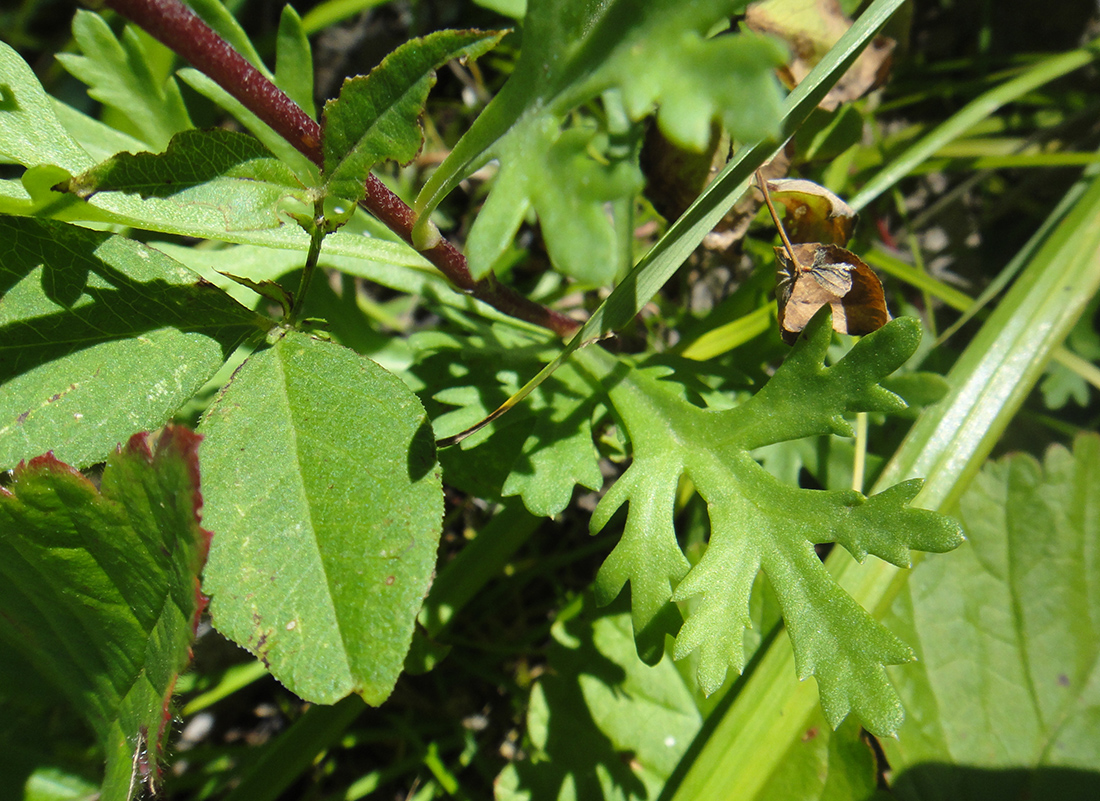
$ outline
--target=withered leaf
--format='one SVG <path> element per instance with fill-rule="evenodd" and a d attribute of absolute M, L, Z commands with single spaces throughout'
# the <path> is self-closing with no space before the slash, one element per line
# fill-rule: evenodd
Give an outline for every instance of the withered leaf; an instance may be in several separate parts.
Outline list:
<path fill-rule="evenodd" d="M 778 316 L 781 334 L 785 342 L 793 344 L 815 313 L 826 304 L 832 306 L 832 322 L 834 330 L 840 333 L 863 335 L 875 331 L 891 319 L 885 300 L 881 282 L 872 269 L 850 251 L 833 244 L 810 243 L 794 245 L 795 265 L 784 247 L 775 247 L 779 266 L 777 286 Z"/>
<path fill-rule="evenodd" d="M 852 24 L 836 0 L 764 0 L 750 6 L 745 15 L 746 26 L 759 33 L 769 33 L 784 39 L 792 49 L 792 59 L 780 72 L 781 78 L 791 89 L 800 82 Z M 818 106 L 831 112 L 842 104 L 857 99 L 884 82 L 890 70 L 892 54 L 896 43 L 888 37 L 877 36 Z"/>
<path fill-rule="evenodd" d="M 831 191 L 812 181 L 801 179 L 780 179 L 767 181 L 769 191 L 773 200 L 782 204 L 787 210 L 784 227 L 792 243 L 821 243 L 845 246 L 851 237 L 857 220 L 856 212 L 845 202 Z"/>

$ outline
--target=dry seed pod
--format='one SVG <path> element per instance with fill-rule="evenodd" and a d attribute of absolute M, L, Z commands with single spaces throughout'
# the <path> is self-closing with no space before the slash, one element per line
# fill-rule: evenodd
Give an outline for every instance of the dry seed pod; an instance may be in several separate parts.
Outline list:
<path fill-rule="evenodd" d="M 775 247 L 779 265 L 777 288 L 778 316 L 782 338 L 791 345 L 818 310 L 828 303 L 832 308 L 832 322 L 834 330 L 840 333 L 863 335 L 875 331 L 891 319 L 885 300 L 881 282 L 871 268 L 851 252 L 838 246 L 812 243 L 793 245 L 793 253 L 798 264 L 793 263 L 785 247 Z"/>

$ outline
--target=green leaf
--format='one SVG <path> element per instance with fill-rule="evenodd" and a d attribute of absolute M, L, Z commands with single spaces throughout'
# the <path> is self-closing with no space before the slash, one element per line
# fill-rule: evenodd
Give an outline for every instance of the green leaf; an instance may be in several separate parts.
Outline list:
<path fill-rule="evenodd" d="M 940 510 L 952 508 L 1034 386 L 1051 354 L 1075 323 L 1100 284 L 1100 183 L 1095 174 L 1086 175 L 1068 191 L 1035 235 L 1005 269 L 1020 277 L 972 340 L 948 376 L 949 395 L 922 414 L 876 482 L 881 488 L 913 476 L 926 476 L 919 504 Z M 677 799 L 695 799 L 719 792 L 750 797 L 759 789 L 762 775 L 771 771 L 781 755 L 781 747 L 800 732 L 818 703 L 813 688 L 788 679 L 795 660 L 785 640 L 779 639 L 764 653 L 721 719 L 686 777 Z M 826 563 L 839 582 L 865 606 L 881 616 L 908 579 L 908 574 L 884 563 L 859 566 L 840 549 L 834 549 Z M 894 3 L 875 1 L 856 26 L 872 13 Z"/>
<path fill-rule="evenodd" d="M 656 109 L 657 123 L 671 140 L 700 150 L 709 142 L 712 120 L 721 120 L 736 138 L 749 141 L 778 134 L 780 92 L 772 71 L 787 55 L 772 41 L 745 34 L 706 37 L 711 28 L 744 7 L 744 1 L 720 0 L 686 4 L 675 0 L 608 0 L 564 5 L 547 1 L 529 3 L 523 29 L 523 50 L 513 75 L 427 183 L 415 206 L 422 216 L 431 210 L 462 180 L 493 157 L 502 163 L 492 196 L 499 195 L 473 227 L 471 269 L 477 277 L 489 271 L 531 206 L 539 213 L 549 246 L 564 248 L 583 224 L 585 243 L 606 244 L 608 220 L 571 218 L 574 208 L 588 209 L 597 193 L 582 178 L 569 185 L 548 154 L 561 133 L 563 121 L 576 107 L 614 89 L 628 117 L 636 122 Z M 619 263 L 614 254 L 595 249 L 586 274 L 595 274 L 605 262 Z M 634 184 L 619 182 L 620 197 L 632 197 Z M 619 166 L 637 180 L 635 164 Z M 572 272 L 579 265 L 569 262 L 555 266 Z"/>
<path fill-rule="evenodd" d="M 287 4 L 283 9 L 280 19 L 276 43 L 276 66 L 274 83 L 280 88 L 312 118 L 316 118 L 316 109 L 314 99 L 314 74 L 311 50 L 301 19 L 293 7 Z"/>
<path fill-rule="evenodd" d="M 224 216 L 224 230 L 246 230 L 276 227 L 287 221 L 279 206 L 290 197 L 306 205 L 309 195 L 290 169 L 277 159 L 256 138 L 237 132 L 216 129 L 184 131 L 173 137 L 164 153 L 121 153 L 67 181 L 66 190 L 85 200 L 99 192 L 116 191 L 139 194 L 143 197 L 167 198 L 180 205 L 215 209 Z"/>
<path fill-rule="evenodd" d="M 435 78 L 434 70 L 451 59 L 464 57 L 475 58 L 493 47 L 503 34 L 498 32 L 444 30 L 407 42 L 390 54 L 366 76 L 358 76 L 345 81 L 338 98 L 326 104 L 323 116 L 324 173 L 328 194 L 356 203 L 365 196 L 364 180 L 371 169 L 379 161 L 390 160 L 407 163 L 419 153 L 423 141 L 418 119 Z"/>
<path fill-rule="evenodd" d="M 47 95 L 30 67 L 9 45 L 0 40 L 0 155 L 7 161 L 28 166 L 39 164 L 54 164 L 71 171 L 78 171 L 91 166 L 93 160 L 72 138 L 58 120 L 54 108 L 54 100 Z"/>
<path fill-rule="evenodd" d="M 604 484 L 592 438 L 591 417 L 603 394 L 598 385 L 571 364 L 565 364 L 531 394 L 527 402 L 455 447 L 442 450 L 440 457 L 449 483 L 484 498 L 520 496 L 531 513 L 551 517 L 566 509 L 578 484 L 596 491 Z M 519 388 L 522 377 L 556 354 L 556 344 L 504 324 L 483 327 L 463 337 L 441 332 L 424 333 L 413 336 L 410 343 L 419 352 L 414 374 L 427 385 L 423 393 L 440 406 L 432 415 L 437 436 L 442 437 L 462 431 L 485 417 Z"/>
<path fill-rule="evenodd" d="M 189 4 L 208 26 L 228 43 L 246 60 L 270 81 L 275 77 L 267 68 L 243 27 L 234 16 L 231 10 L 219 0 L 189 0 Z"/>
<path fill-rule="evenodd" d="M 144 143 L 56 99 L 52 99 L 53 107 L 57 120 L 73 140 L 96 161 L 101 161 L 123 151 L 139 152 L 147 147 Z M 61 165 L 62 161 L 53 162 Z"/>
<path fill-rule="evenodd" d="M 106 756 L 106 777 L 101 791 L 104 801 L 127 801 L 138 791 L 145 773 L 157 780 L 157 761 L 171 717 L 169 703 L 177 675 L 190 659 L 190 645 L 205 601 L 198 589 L 198 576 L 206 556 L 210 534 L 200 527 L 197 450 L 200 437 L 179 427 L 166 429 L 153 441 L 141 433 L 109 457 L 100 488 L 48 453 L 16 467 L 10 488 L 0 488 L 0 608 L 0 640 L 19 653 L 66 694 L 92 728 Z"/>
<path fill-rule="evenodd" d="M 764 801 L 775 799 L 804 799 L 816 801 L 851 801 L 855 799 L 871 799 L 875 791 L 878 770 L 875 753 L 863 736 L 858 724 L 848 719 L 834 732 L 818 709 L 798 737 L 792 740 L 780 758 L 777 769 L 770 775 L 754 798 Z"/>
<path fill-rule="evenodd" d="M 138 137 L 158 151 L 164 148 L 175 133 L 193 127 L 174 78 L 170 77 L 162 83 L 150 71 L 144 46 L 132 27 L 125 28 L 121 41 L 117 39 L 106 22 L 96 13 L 79 9 L 73 19 L 73 35 L 84 55 L 59 53 L 56 58 L 72 75 L 88 85 L 90 97 L 120 112 L 120 122 L 126 122 L 127 132 Z"/>
<path fill-rule="evenodd" d="M 871 731 L 890 732 L 900 723 L 901 709 L 882 666 L 911 660 L 911 650 L 878 623 L 833 582 L 812 545 L 836 541 L 860 561 L 869 553 L 901 566 L 909 565 L 910 549 L 944 551 L 956 546 L 962 537 L 954 521 L 907 506 L 920 488 L 920 481 L 904 482 L 867 499 L 855 491 L 809 491 L 782 485 L 749 456 L 748 451 L 767 442 L 846 431 L 841 415 L 898 408 L 902 402 L 877 384 L 911 355 L 919 341 L 919 323 L 903 317 L 861 340 L 835 367 L 822 366 L 829 337 L 826 314 L 819 314 L 791 355 L 765 387 L 744 405 L 724 410 L 702 409 L 685 401 L 660 369 L 640 369 L 614 379 L 607 394 L 631 440 L 633 463 L 602 499 L 592 518 L 593 532 L 603 528 L 622 504 L 630 503 L 623 538 L 598 573 L 597 592 L 607 601 L 630 582 L 635 630 L 643 659 L 660 657 L 665 633 L 675 633 L 676 611 L 669 603 L 699 596 L 676 640 L 674 654 L 678 659 L 698 650 L 700 685 L 709 695 L 723 683 L 729 666 L 741 671 L 745 665 L 744 628 L 749 623 L 749 594 L 758 571 L 762 569 L 775 589 L 795 651 L 799 677 L 816 676 L 826 717 L 834 728 L 853 710 Z M 687 477 L 709 507 L 711 538 L 702 560 L 689 571 L 671 522 L 680 478 Z M 574 358 L 592 358 L 593 350 Z"/>
<path fill-rule="evenodd" d="M 99 461 L 133 429 L 162 426 L 218 369 L 235 347 L 249 335 L 271 325 L 160 252 L 121 237 L 51 221 L 0 216 L 0 386 L 0 465 L 7 466 L 51 449 L 59 458 L 82 467 Z"/>
<path fill-rule="evenodd" d="M 371 361 L 337 345 L 291 331 L 245 363 L 209 411 L 200 428 L 207 438 L 202 452 L 209 510 L 207 524 L 218 533 L 203 587 L 211 594 L 213 623 L 222 632 L 259 656 L 281 682 L 304 699 L 330 704 L 353 692 L 375 705 L 387 698 L 400 672 L 416 618 L 434 566 L 442 513 L 442 492 L 430 426 L 419 402 L 403 383 Z"/>
<path fill-rule="evenodd" d="M 1072 451 L 1053 445 L 1042 462 L 1020 453 L 985 466 L 958 504 L 968 541 L 951 559 L 927 559 L 917 567 L 886 621 L 904 631 L 918 649 L 920 664 L 893 677 L 911 714 L 895 740 L 883 742 L 895 775 L 895 792 L 899 798 L 927 797 L 988 799 L 1025 795 L 1035 799 L 1084 798 L 1094 794 L 1100 762 L 1100 741 L 1096 736 L 1100 697 L 1100 557 L 1100 438 L 1093 432 L 1076 438 Z M 942 763 L 981 770 L 980 779 L 960 767 L 933 773 L 915 769 L 923 763 Z"/>
<path fill-rule="evenodd" d="M 517 801 L 521 799 L 652 799 L 658 796 L 700 728 L 701 718 L 689 689 L 670 659 L 665 658 L 652 668 L 638 659 L 631 635 L 629 614 L 614 609 L 597 612 L 589 596 L 582 610 L 569 610 L 552 626 L 547 671 L 532 689 L 527 716 L 527 733 L 534 751 L 530 759 L 512 762 L 497 779 L 497 801 Z"/>

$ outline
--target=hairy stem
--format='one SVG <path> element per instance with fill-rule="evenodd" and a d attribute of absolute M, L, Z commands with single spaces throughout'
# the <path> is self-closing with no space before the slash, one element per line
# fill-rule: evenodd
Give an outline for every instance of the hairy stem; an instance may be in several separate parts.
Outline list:
<path fill-rule="evenodd" d="M 323 168 L 322 127 L 237 52 L 180 0 L 103 0 L 104 5 L 132 21 L 216 82 L 314 163 Z M 491 276 L 475 281 L 470 273 L 464 256 L 446 238 L 421 252 L 457 289 L 509 315 L 542 326 L 566 338 L 579 330 L 579 323 L 565 315 L 528 299 L 509 287 L 501 285 Z M 416 213 L 371 173 L 365 176 L 366 195 L 361 205 L 411 245 Z"/>

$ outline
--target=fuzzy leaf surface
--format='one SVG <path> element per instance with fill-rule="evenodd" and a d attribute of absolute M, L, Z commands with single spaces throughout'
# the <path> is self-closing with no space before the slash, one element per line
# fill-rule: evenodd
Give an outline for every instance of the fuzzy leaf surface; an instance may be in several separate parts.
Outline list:
<path fill-rule="evenodd" d="M 958 512 L 969 541 L 949 559 L 926 559 L 917 567 L 886 621 L 916 645 L 920 663 L 893 677 L 910 713 L 896 740 L 883 743 L 897 776 L 895 791 L 900 799 L 923 797 L 986 799 L 1026 796 L 1037 799 L 1084 798 L 1096 795 L 1100 765 L 1100 512 L 1100 437 L 1091 432 L 1077 437 L 1071 449 L 1053 445 L 1041 463 L 1030 455 L 1016 454 L 986 465 L 960 500 Z M 929 770 L 938 763 L 955 769 Z"/>
<path fill-rule="evenodd" d="M 450 483 L 478 496 L 492 498 L 520 496 L 531 514 L 550 517 L 565 510 L 577 484 L 593 490 L 601 488 L 603 481 L 593 440 L 592 417 L 602 395 L 599 385 L 573 363 L 566 363 L 541 385 L 522 404 L 457 446 L 441 450 L 440 458 Z M 480 421 L 521 387 L 530 374 L 557 355 L 556 345 L 505 325 L 484 326 L 464 336 L 445 332 L 421 333 L 411 339 L 420 356 L 415 372 L 425 386 L 422 392 L 433 405 L 433 424 L 439 438 L 458 432 Z"/>
<path fill-rule="evenodd" d="M 671 659 L 666 657 L 653 668 L 640 661 L 634 648 L 629 614 L 623 610 L 597 610 L 589 597 L 579 615 L 557 621 L 551 630 L 553 641 L 548 650 L 548 670 L 532 690 L 528 710 L 528 734 L 535 752 L 532 759 L 514 762 L 497 777 L 497 801 L 556 799 L 563 801 L 590 799 L 652 799 L 658 796 L 700 728 L 702 718 L 691 693 Z"/>
<path fill-rule="evenodd" d="M 703 409 L 686 402 L 660 369 L 636 369 L 609 386 L 609 398 L 631 439 L 634 461 L 601 501 L 591 521 L 594 532 L 603 527 L 623 504 L 630 504 L 623 537 L 598 573 L 597 592 L 604 601 L 615 597 L 629 581 L 640 653 L 649 659 L 660 657 L 665 633 L 675 633 L 679 615 L 669 601 L 697 600 L 676 639 L 674 654 L 678 659 L 697 651 L 699 683 L 708 694 L 722 685 L 729 667 L 744 668 L 744 627 L 749 623 L 749 595 L 758 570 L 764 570 L 776 592 L 794 648 L 799 677 L 816 676 L 826 717 L 834 728 L 852 710 L 871 731 L 890 732 L 901 722 L 901 708 L 882 666 L 911 660 L 912 650 L 879 624 L 834 583 L 814 551 L 814 544 L 836 541 L 861 561 L 869 553 L 901 566 L 908 566 L 910 549 L 945 551 L 957 545 L 962 535 L 954 521 L 907 506 L 921 487 L 919 481 L 904 482 L 868 498 L 854 491 L 812 491 L 786 486 L 771 476 L 748 454 L 755 447 L 792 438 L 846 432 L 843 415 L 863 411 L 889 411 L 903 408 L 903 402 L 878 384 L 912 354 L 920 340 L 920 326 L 910 318 L 897 321 L 862 339 L 836 366 L 823 366 L 829 339 L 827 314 L 819 314 L 811 324 L 809 338 L 801 342 L 767 385 L 744 405 L 724 410 Z M 671 522 L 680 477 L 687 477 L 708 506 L 712 531 L 708 547 L 699 563 L 689 570 Z"/>
<path fill-rule="evenodd" d="M 190 660 L 190 645 L 205 601 L 197 585 L 211 537 L 200 525 L 201 496 L 196 452 L 200 437 L 183 428 L 167 428 L 154 440 L 140 433 L 108 458 L 100 489 L 78 472 L 48 454 L 17 466 L 10 487 L 0 488 L 0 609 L 1 660 L 8 661 L 16 651 L 65 694 L 96 734 L 107 760 L 102 801 L 126 801 L 141 791 L 142 770 L 152 771 L 172 715 L 168 705 L 177 676 Z M 147 765 L 134 753 L 148 747 Z"/>
<path fill-rule="evenodd" d="M 414 624 L 434 567 L 442 515 L 442 490 L 430 425 L 418 400 L 401 381 L 373 362 L 341 346 L 290 331 L 271 347 L 249 358 L 211 408 L 199 429 L 207 436 L 202 453 L 209 511 L 206 524 L 218 533 L 205 577 L 214 624 L 220 631 L 260 657 L 279 680 L 304 699 L 330 704 L 354 692 L 373 705 L 383 702 L 393 688 L 410 645 Z"/>
<path fill-rule="evenodd" d="M 145 48 L 132 27 L 125 27 L 120 41 L 102 17 L 92 11 L 78 10 L 73 21 L 73 35 L 84 55 L 58 53 L 57 58 L 65 69 L 88 86 L 88 96 L 119 112 L 119 121 L 129 128 L 127 132 L 139 137 L 155 150 L 162 150 L 175 133 L 193 127 L 175 79 L 171 77 L 162 82 L 149 69 Z"/>
<path fill-rule="evenodd" d="M 529 208 L 537 210 L 556 268 L 589 280 L 610 278 L 622 255 L 612 250 L 609 220 L 593 211 L 608 200 L 633 196 L 641 182 L 634 158 L 604 158 L 603 165 L 585 154 L 584 129 L 562 130 L 565 118 L 577 107 L 609 91 L 616 92 L 628 118 L 637 121 L 656 110 L 658 124 L 669 139 L 701 151 L 709 141 L 712 120 L 720 119 L 736 137 L 748 141 L 778 133 L 780 92 L 772 71 L 787 55 L 771 41 L 743 34 L 705 38 L 711 27 L 741 10 L 747 3 L 728 0 L 684 3 L 673 0 L 605 0 L 563 3 L 531 0 L 523 26 L 523 50 L 512 76 L 431 178 L 418 199 L 417 210 L 431 210 L 463 179 L 494 157 L 501 163 L 491 197 L 472 230 L 466 251 L 475 277 L 486 274 L 511 240 Z M 560 169 L 562 160 L 569 160 L 571 171 Z"/>
<path fill-rule="evenodd" d="M 104 458 L 110 449 L 136 429 L 162 426 L 217 370 L 231 351 L 250 334 L 263 330 L 271 324 L 160 252 L 125 238 L 58 222 L 0 215 L 0 437 L 0 466 L 13 467 L 18 461 L 52 449 L 57 457 L 82 468 Z"/>
<path fill-rule="evenodd" d="M 276 158 L 256 138 L 237 132 L 215 129 L 184 131 L 173 137 L 164 153 L 120 153 L 67 181 L 66 189 L 85 200 L 97 193 L 113 191 L 139 194 L 143 198 L 166 198 L 179 205 L 214 209 L 224 217 L 224 230 L 245 230 L 277 227 L 287 220 L 278 211 L 285 198 L 295 198 L 303 204 L 308 203 L 307 192 L 289 168 Z"/>
<path fill-rule="evenodd" d="M 338 98 L 326 104 L 323 116 L 323 152 L 326 189 L 333 196 L 356 203 L 365 196 L 364 179 L 376 163 L 386 160 L 408 163 L 419 153 L 423 139 L 419 121 L 428 93 L 435 82 L 435 69 L 453 58 L 475 58 L 495 45 L 502 34 L 497 32 L 444 30 L 407 42 L 385 58 L 369 75 L 351 78 L 345 81 Z"/>

